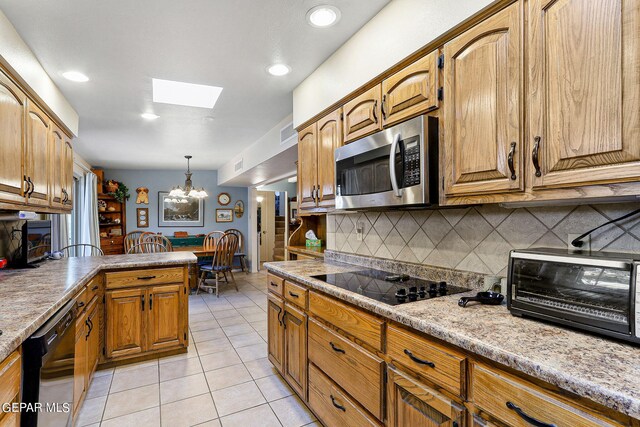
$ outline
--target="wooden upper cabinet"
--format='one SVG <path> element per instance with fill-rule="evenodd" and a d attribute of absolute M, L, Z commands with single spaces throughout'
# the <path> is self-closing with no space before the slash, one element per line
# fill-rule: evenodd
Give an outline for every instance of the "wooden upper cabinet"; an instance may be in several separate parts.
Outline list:
<path fill-rule="evenodd" d="M 55 208 L 59 208 L 63 207 L 63 203 L 64 197 L 63 190 L 65 183 L 66 174 L 64 157 L 65 153 L 65 148 L 64 135 L 62 131 L 53 124 L 49 146 L 51 151 L 49 155 L 50 161 L 50 169 L 51 173 L 50 182 L 50 186 L 51 206 Z"/>
<path fill-rule="evenodd" d="M 335 158 L 334 153 L 336 148 L 339 148 L 342 144 L 341 108 L 331 113 L 324 117 L 317 122 L 317 174 L 318 194 L 317 201 L 319 207 L 329 207 L 335 205 L 335 181 Z"/>
<path fill-rule="evenodd" d="M 41 109 L 31 102 L 27 102 L 27 108 L 26 123 L 27 127 L 25 149 L 25 174 L 32 188 L 28 191 L 28 203 L 31 205 L 44 206 L 49 206 L 49 134 L 51 126 L 50 121 Z"/>
<path fill-rule="evenodd" d="M 73 192 L 74 182 L 73 178 L 74 162 L 73 147 L 70 138 L 65 138 L 63 161 L 64 159 L 64 176 L 62 189 L 64 190 L 64 204 L 67 209 L 71 209 L 73 205 Z"/>
<path fill-rule="evenodd" d="M 145 348 L 144 335 L 145 326 L 143 313 L 146 307 L 145 296 L 145 289 L 127 289 L 106 292 L 106 333 L 105 337 L 106 357 L 111 358 L 138 354 L 143 352 Z"/>
<path fill-rule="evenodd" d="M 522 190 L 524 182 L 522 175 L 523 164 L 521 104 L 522 100 L 522 43 L 521 32 L 522 20 L 521 3 L 515 3 L 472 28 L 445 45 L 444 50 L 444 94 L 445 98 L 444 117 L 444 174 L 445 196 L 495 193 Z"/>
<path fill-rule="evenodd" d="M 437 91 L 438 83 L 438 52 L 434 51 L 386 79 L 382 83 L 382 100 L 381 109 L 383 126 L 391 125 L 438 107 Z"/>
<path fill-rule="evenodd" d="M 640 179 L 640 3 L 636 0 L 529 0 L 528 4 L 529 38 L 529 143 L 531 158 L 528 168 L 533 187 L 563 187 L 596 183 L 619 182 Z"/>
<path fill-rule="evenodd" d="M 317 155 L 317 142 L 316 138 L 317 130 L 315 123 L 299 132 L 298 155 L 298 170 L 299 192 L 299 209 L 316 208 L 316 203 L 315 194 L 317 182 L 317 167 L 316 163 Z"/>
<path fill-rule="evenodd" d="M 23 172 L 23 146 L 25 135 L 25 114 L 26 96 L 5 74 L 0 71 L 0 146 L 2 150 L 0 157 L 0 201 L 12 203 L 23 203 L 25 199 L 26 185 Z"/>
<path fill-rule="evenodd" d="M 343 133 L 344 143 L 350 142 L 375 132 L 382 128 L 381 111 L 381 85 L 377 85 L 354 99 L 343 105 Z"/>
<path fill-rule="evenodd" d="M 184 326 L 182 322 L 187 317 L 180 314 L 183 309 L 181 294 L 183 288 L 183 284 L 171 284 L 173 285 L 155 286 L 150 288 L 148 294 L 148 336 L 149 340 L 146 350 L 157 350 L 169 347 L 175 347 L 181 345 L 184 341 Z"/>

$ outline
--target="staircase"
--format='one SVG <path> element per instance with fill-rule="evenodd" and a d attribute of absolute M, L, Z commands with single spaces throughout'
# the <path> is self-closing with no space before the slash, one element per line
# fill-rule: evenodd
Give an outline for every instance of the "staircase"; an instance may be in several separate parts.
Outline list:
<path fill-rule="evenodd" d="M 274 252 L 273 257 L 274 261 L 284 261 L 285 235 L 285 221 L 286 221 L 284 216 L 275 216 L 275 237 Z"/>

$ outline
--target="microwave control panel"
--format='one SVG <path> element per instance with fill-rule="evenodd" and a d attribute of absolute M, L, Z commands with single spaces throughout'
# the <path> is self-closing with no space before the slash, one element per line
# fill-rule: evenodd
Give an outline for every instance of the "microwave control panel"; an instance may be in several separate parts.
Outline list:
<path fill-rule="evenodd" d="M 421 180 L 420 174 L 421 164 L 420 154 L 419 137 L 414 137 L 404 141 L 404 170 L 403 183 L 402 187 L 408 187 L 420 184 Z"/>

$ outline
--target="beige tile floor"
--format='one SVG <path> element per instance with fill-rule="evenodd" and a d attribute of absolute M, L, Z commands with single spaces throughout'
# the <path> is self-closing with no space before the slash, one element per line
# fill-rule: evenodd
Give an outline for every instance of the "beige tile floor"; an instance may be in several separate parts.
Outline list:
<path fill-rule="evenodd" d="M 144 427 L 165 426 L 176 427 L 185 426 L 262 427 L 273 426 L 296 427 L 321 425 L 275 371 L 267 358 L 266 277 L 264 272 L 255 274 L 236 274 L 239 292 L 231 287 L 221 286 L 220 298 L 207 294 L 193 295 L 189 297 L 190 341 L 188 353 L 96 372 L 75 426 L 127 426 Z"/>

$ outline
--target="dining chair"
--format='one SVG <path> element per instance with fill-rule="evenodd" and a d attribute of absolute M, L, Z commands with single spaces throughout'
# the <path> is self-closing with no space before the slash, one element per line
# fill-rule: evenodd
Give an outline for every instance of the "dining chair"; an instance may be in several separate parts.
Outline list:
<path fill-rule="evenodd" d="M 214 250 L 216 247 L 217 243 L 221 237 L 226 233 L 222 231 L 212 231 L 206 235 L 203 241 L 203 250 L 207 251 L 208 250 Z"/>
<path fill-rule="evenodd" d="M 237 291 L 239 291 L 232 271 L 233 267 L 233 260 L 238 248 L 239 241 L 237 235 L 230 233 L 225 233 L 217 242 L 213 260 L 211 264 L 200 267 L 200 276 L 196 293 L 201 289 L 205 290 L 210 293 L 215 292 L 216 297 L 219 297 L 219 285 L 223 278 L 226 283 L 230 283 L 227 274 L 228 272 Z M 215 281 L 215 286 L 207 285 L 206 280 L 210 273 Z"/>
<path fill-rule="evenodd" d="M 166 247 L 166 252 L 173 252 L 173 249 L 171 241 L 163 235 L 153 233 L 149 234 L 143 233 L 140 237 L 140 243 L 157 243 L 162 245 Z"/>
<path fill-rule="evenodd" d="M 126 234 L 124 238 L 124 252 L 127 253 L 132 246 L 138 243 L 139 243 L 140 236 L 144 233 L 146 233 L 142 230 L 135 230 Z"/>
<path fill-rule="evenodd" d="M 234 255 L 234 258 L 238 258 L 240 263 L 241 271 L 248 273 L 249 271 L 247 267 L 246 260 L 246 255 L 245 250 L 244 239 L 241 231 L 237 229 L 230 229 L 226 232 L 236 235 L 238 238 L 238 247 L 237 251 Z"/>
<path fill-rule="evenodd" d="M 74 244 L 65 247 L 60 250 L 62 257 L 75 257 L 98 256 L 104 256 L 102 249 L 94 245 L 88 244 Z"/>
<path fill-rule="evenodd" d="M 135 244 L 128 249 L 127 254 L 140 254 L 155 253 L 159 253 L 168 252 L 167 248 L 163 244 L 155 242 L 144 242 Z"/>

